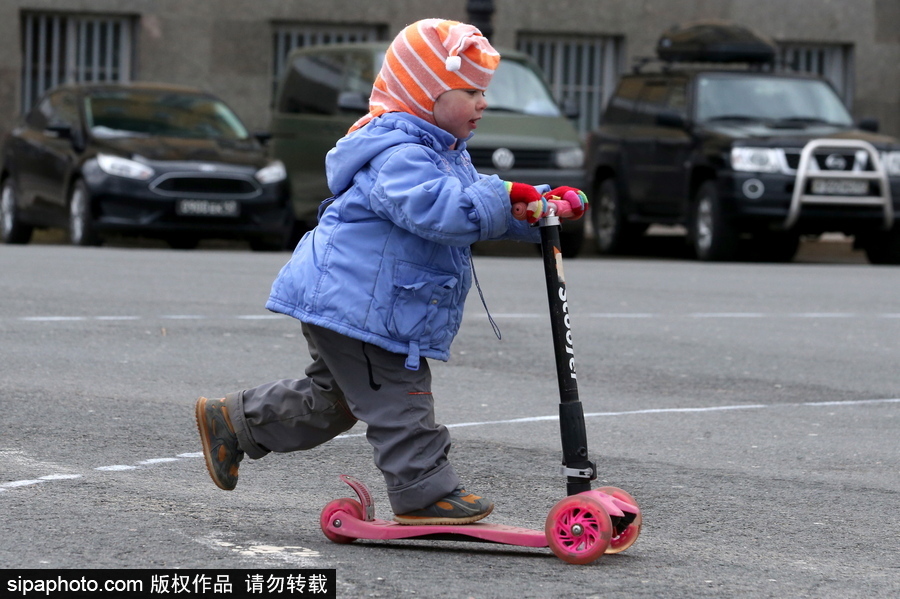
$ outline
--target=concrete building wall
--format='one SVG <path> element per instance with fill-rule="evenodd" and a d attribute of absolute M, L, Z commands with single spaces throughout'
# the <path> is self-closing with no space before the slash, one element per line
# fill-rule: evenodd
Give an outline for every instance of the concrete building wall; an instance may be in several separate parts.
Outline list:
<path fill-rule="evenodd" d="M 134 79 L 196 85 L 223 97 L 253 130 L 267 127 L 271 88 L 273 52 L 272 30 L 277 23 L 372 24 L 382 25 L 391 37 L 408 22 L 431 16 L 467 20 L 466 0 L 5 0 L 0 3 L 0 133 L 10 128 L 20 112 L 22 55 L 20 11 L 132 15 L 136 20 Z M 652 55 L 660 32 L 677 23 L 714 18 L 730 20 L 747 25 L 778 41 L 850 44 L 853 48 L 855 81 L 854 116 L 879 118 L 883 131 L 900 136 L 900 0 L 555 0 L 495 0 L 492 43 L 499 46 L 514 46 L 519 33 L 556 33 L 562 38 L 580 35 L 616 35 L 625 40 L 625 65 L 635 57 Z"/>

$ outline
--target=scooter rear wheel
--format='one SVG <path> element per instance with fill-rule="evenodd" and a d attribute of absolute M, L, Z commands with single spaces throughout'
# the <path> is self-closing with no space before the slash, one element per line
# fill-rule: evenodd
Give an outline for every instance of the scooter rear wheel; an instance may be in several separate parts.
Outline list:
<path fill-rule="evenodd" d="M 642 518 L 640 510 L 635 518 L 624 530 L 620 531 L 614 530 L 613 535 L 610 540 L 609 546 L 606 550 L 607 554 L 619 553 L 629 548 L 637 539 L 640 533 L 642 522 Z M 624 501 L 636 507 L 639 507 L 636 501 L 628 492 L 616 487 L 609 486 L 596 489 L 596 490 Z"/>
<path fill-rule="evenodd" d="M 360 520 L 364 520 L 364 512 L 361 504 L 357 500 L 349 498 L 341 498 L 329 502 L 322 511 L 320 517 L 320 525 L 323 532 L 328 539 L 336 543 L 343 544 L 347 544 L 356 540 L 356 538 L 342 535 L 332 532 L 328 527 L 340 522 L 340 513 L 343 512 L 348 516 L 356 518 Z"/>
<path fill-rule="evenodd" d="M 612 531 L 612 524 L 608 514 L 600 502 L 586 495 L 580 494 L 567 497 L 558 502 L 551 510 L 546 519 L 545 532 L 548 544 L 555 555 L 564 561 L 574 564 L 588 564 L 602 556 L 608 547 Z"/>

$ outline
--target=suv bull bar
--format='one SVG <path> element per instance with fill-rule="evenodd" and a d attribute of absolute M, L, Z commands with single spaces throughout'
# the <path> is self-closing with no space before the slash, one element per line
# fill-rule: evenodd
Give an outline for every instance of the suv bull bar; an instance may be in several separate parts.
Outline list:
<path fill-rule="evenodd" d="M 799 218 L 803 204 L 822 204 L 860 206 L 882 206 L 884 215 L 884 229 L 890 229 L 893 225 L 893 207 L 889 180 L 878 151 L 872 144 L 862 140 L 817 139 L 809 142 L 802 149 L 797 169 L 794 189 L 788 215 L 783 225 L 784 229 L 790 229 Z M 855 149 L 866 153 L 872 170 L 864 170 L 859 167 L 859 160 L 852 171 L 826 171 L 819 169 L 814 158 L 814 153 L 821 148 L 838 149 Z M 841 180 L 864 181 L 879 183 L 880 194 L 850 195 L 829 195 L 807 194 L 806 189 L 808 180 L 820 180 L 824 179 Z"/>

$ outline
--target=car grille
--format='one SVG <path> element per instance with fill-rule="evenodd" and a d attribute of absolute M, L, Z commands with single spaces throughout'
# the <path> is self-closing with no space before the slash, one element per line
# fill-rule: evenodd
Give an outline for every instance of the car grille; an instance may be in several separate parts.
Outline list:
<path fill-rule="evenodd" d="M 552 168 L 556 168 L 554 160 L 554 152 L 551 150 L 520 150 L 512 150 L 515 159 L 513 168 L 520 169 L 537 168 L 541 169 Z M 476 168 L 487 168 L 496 169 L 492 157 L 497 148 L 467 148 L 473 164 Z"/>
<path fill-rule="evenodd" d="M 874 170 L 874 166 L 870 162 L 868 155 L 865 151 L 843 150 L 830 150 L 826 148 L 814 153 L 813 157 L 819 170 L 824 171 L 858 171 L 870 172 Z M 785 155 L 788 167 L 794 172 L 799 167 L 801 149 L 785 149 Z"/>
<path fill-rule="evenodd" d="M 245 199 L 257 196 L 262 192 L 256 181 L 248 177 L 180 175 L 165 174 L 151 183 L 150 188 L 157 193 L 168 196 L 205 198 L 209 197 L 239 199 Z"/>

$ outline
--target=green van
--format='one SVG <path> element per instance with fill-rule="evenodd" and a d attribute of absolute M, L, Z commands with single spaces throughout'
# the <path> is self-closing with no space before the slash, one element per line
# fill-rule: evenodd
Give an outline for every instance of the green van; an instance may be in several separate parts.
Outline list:
<path fill-rule="evenodd" d="M 358 118 L 367 112 L 370 92 L 388 47 L 388 43 L 352 43 L 314 46 L 296 49 L 288 56 L 287 66 L 278 86 L 272 113 L 270 151 L 285 164 L 290 180 L 298 234 L 314 226 L 319 203 L 333 194 L 327 188 L 324 164 L 326 154 Z M 583 188 L 583 144 L 576 129 L 554 100 L 538 68 L 528 56 L 519 52 L 499 50 L 503 58 L 486 94 L 488 105 L 477 132 L 467 146 L 476 170 L 485 174 L 496 174 L 502 179 L 533 184 L 566 185 Z M 570 257 L 578 254 L 584 240 L 584 219 L 564 222 L 561 237 L 563 254 Z"/>

